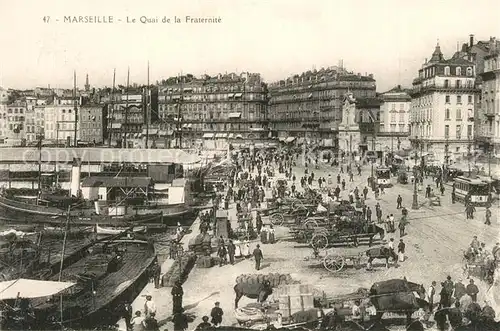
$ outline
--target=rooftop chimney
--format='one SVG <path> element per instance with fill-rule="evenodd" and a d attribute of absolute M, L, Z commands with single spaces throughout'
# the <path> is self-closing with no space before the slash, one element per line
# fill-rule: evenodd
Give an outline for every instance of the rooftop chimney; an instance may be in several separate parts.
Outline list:
<path fill-rule="evenodd" d="M 472 34 L 468 37 L 470 37 L 469 44 L 469 45 L 471 48 L 474 44 L 474 35 Z"/>

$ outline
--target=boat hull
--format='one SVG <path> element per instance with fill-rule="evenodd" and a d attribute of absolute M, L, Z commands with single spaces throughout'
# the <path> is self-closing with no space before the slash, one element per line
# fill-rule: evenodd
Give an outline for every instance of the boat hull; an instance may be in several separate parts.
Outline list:
<path fill-rule="evenodd" d="M 128 214 L 118 216 L 106 215 L 97 215 L 94 208 L 76 209 L 71 212 L 71 224 L 85 226 L 94 226 L 96 223 L 109 226 L 125 226 L 133 222 L 142 223 L 140 222 L 159 223 L 167 225 L 176 225 L 178 222 L 184 225 L 192 221 L 196 214 L 196 210 L 184 204 L 177 205 L 155 206 L 149 206 L 145 208 L 136 209 L 130 208 Z M 24 223 L 45 224 L 63 224 L 66 218 L 64 210 L 58 208 L 52 207 L 39 206 L 27 203 L 17 201 L 0 196 L 0 208 L 8 219 L 12 221 L 19 221 Z"/>
<path fill-rule="evenodd" d="M 118 243 L 130 245 L 126 246 L 132 249 L 136 246 L 135 251 L 126 250 L 121 268 L 116 271 L 107 271 L 105 276 L 100 277 L 93 281 L 94 285 L 90 286 L 88 284 L 83 287 L 83 292 L 77 292 L 74 296 L 64 297 L 63 302 L 63 325 L 73 329 L 91 329 L 98 326 L 107 325 L 114 325 L 120 317 L 120 310 L 122 302 L 132 302 L 139 294 L 149 281 L 149 271 L 153 264 L 157 260 L 156 253 L 153 246 L 143 240 L 125 239 L 115 239 L 107 241 L 110 247 Z M 35 312 L 37 328 L 50 329 L 54 327 L 51 321 L 60 319 L 59 301 L 46 304 L 40 301 L 38 307 L 34 301 Z M 71 264 L 64 268 L 63 275 L 63 281 L 80 270 L 86 270 L 86 265 L 92 267 L 95 255 L 87 252 L 84 256 L 77 254 Z M 141 253 L 136 251 L 140 245 Z M 51 278 L 58 278 L 57 273 Z M 95 291 L 98 295 L 91 295 Z"/>

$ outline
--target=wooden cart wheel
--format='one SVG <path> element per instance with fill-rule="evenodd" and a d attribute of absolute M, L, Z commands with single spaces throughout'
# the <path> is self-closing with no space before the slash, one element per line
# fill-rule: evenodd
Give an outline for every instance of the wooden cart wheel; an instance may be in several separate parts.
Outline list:
<path fill-rule="evenodd" d="M 306 222 L 304 224 L 304 228 L 307 229 L 313 229 L 318 228 L 318 224 L 317 221 L 313 220 L 306 220 Z"/>
<path fill-rule="evenodd" d="M 316 249 L 326 249 L 328 246 L 328 236 L 322 233 L 315 233 L 311 239 L 311 246 Z"/>
<path fill-rule="evenodd" d="M 333 273 L 338 272 L 342 270 L 345 264 L 345 258 L 339 255 L 328 255 L 324 258 L 323 263 L 324 267 L 329 271 Z"/>
<path fill-rule="evenodd" d="M 270 216 L 270 220 L 273 225 L 279 225 L 279 226 L 283 224 L 284 222 L 284 217 L 283 215 L 279 213 L 275 213 Z"/>

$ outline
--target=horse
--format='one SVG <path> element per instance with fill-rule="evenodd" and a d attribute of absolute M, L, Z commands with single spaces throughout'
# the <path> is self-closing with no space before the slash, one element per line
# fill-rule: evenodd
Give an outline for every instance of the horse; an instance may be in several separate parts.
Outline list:
<path fill-rule="evenodd" d="M 238 303 L 240 299 L 244 296 L 253 299 L 257 299 L 259 303 L 264 302 L 273 291 L 269 281 L 265 281 L 262 283 L 257 283 L 253 284 L 245 283 L 239 283 L 234 286 L 234 290 L 236 295 L 235 302 L 235 309 L 238 308 Z"/>
<path fill-rule="evenodd" d="M 406 281 L 406 279 L 394 279 L 386 281 L 374 283 L 370 290 L 370 300 L 377 310 L 377 316 L 380 320 L 384 312 L 393 312 L 406 314 L 407 324 L 410 324 L 412 314 L 416 311 L 421 308 L 428 311 L 429 304 L 425 299 L 425 290 L 424 285 Z M 419 299 L 415 296 L 414 292 L 417 292 Z"/>
<path fill-rule="evenodd" d="M 372 262 L 376 259 L 385 259 L 386 263 L 386 267 L 389 268 L 389 258 L 391 257 L 395 259 L 393 260 L 397 260 L 397 257 L 395 253 L 388 248 L 383 246 L 378 246 L 380 247 L 376 247 L 368 249 L 365 253 L 368 258 L 369 258 L 367 264 L 367 268 L 369 271 L 372 267 Z"/>

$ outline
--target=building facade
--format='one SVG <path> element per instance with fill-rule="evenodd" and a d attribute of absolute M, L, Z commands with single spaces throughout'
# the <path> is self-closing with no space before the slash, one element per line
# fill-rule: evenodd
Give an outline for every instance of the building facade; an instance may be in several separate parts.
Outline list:
<path fill-rule="evenodd" d="M 158 129 L 154 131 L 154 139 L 165 141 L 167 148 L 178 147 L 193 149 L 224 150 L 230 145 L 237 147 L 263 147 L 269 143 L 269 131 L 267 115 L 267 87 L 261 78 L 260 74 L 248 73 L 237 74 L 232 73 L 211 77 L 206 75 L 198 78 L 191 75 L 170 78 L 162 82 L 158 89 Z"/>
<path fill-rule="evenodd" d="M 484 72 L 481 74 L 482 80 L 481 96 L 482 116 L 479 121 L 483 122 L 483 130 L 480 131 L 480 137 L 486 142 L 488 147 L 487 150 L 490 151 L 491 145 L 495 156 L 500 157 L 500 43 L 493 37 L 489 49 L 489 53 L 484 59 Z"/>
<path fill-rule="evenodd" d="M 338 126 L 342 121 L 342 108 L 344 104 L 344 98 L 347 93 L 352 93 L 354 98 L 368 98 L 376 96 L 376 85 L 373 75 L 352 74 L 340 66 L 304 72 L 269 85 L 269 119 L 272 124 L 273 134 L 282 140 L 295 138 L 298 143 L 313 143 L 321 147 L 336 148 L 338 140 Z"/>
<path fill-rule="evenodd" d="M 79 130 L 77 130 L 76 113 L 78 113 L 80 106 L 80 99 L 55 97 L 53 102 L 44 107 L 44 134 L 45 140 L 47 140 L 58 145 L 74 145 L 75 134 L 78 141 L 79 139 Z"/>
<path fill-rule="evenodd" d="M 380 108 L 380 123 L 379 130 L 377 133 L 377 139 L 381 146 L 381 150 L 385 152 L 391 151 L 392 152 L 411 147 L 410 146 L 409 135 L 410 130 L 409 125 L 411 98 L 408 93 L 410 91 L 399 86 L 379 95 L 381 103 Z"/>
<path fill-rule="evenodd" d="M 430 60 L 425 62 L 418 73 L 418 77 L 413 82 L 413 87 L 410 93 L 412 97 L 410 111 L 410 140 L 423 151 L 430 155 L 430 160 L 445 164 L 450 164 L 467 158 L 473 150 L 474 114 L 475 100 L 479 95 L 479 90 L 476 86 L 476 75 L 474 63 L 456 56 L 446 60 L 443 55 L 438 43 Z"/>
<path fill-rule="evenodd" d="M 105 106 L 101 105 L 85 105 L 80 108 L 78 116 L 78 125 L 79 135 L 80 141 L 87 143 L 100 144 L 104 142 L 104 128 L 107 126 L 103 122 L 105 113 L 104 112 Z"/>

